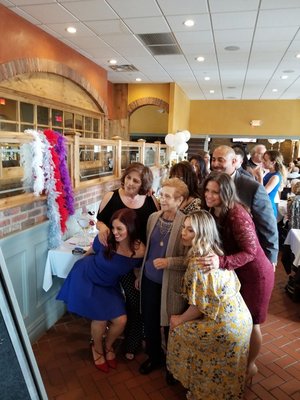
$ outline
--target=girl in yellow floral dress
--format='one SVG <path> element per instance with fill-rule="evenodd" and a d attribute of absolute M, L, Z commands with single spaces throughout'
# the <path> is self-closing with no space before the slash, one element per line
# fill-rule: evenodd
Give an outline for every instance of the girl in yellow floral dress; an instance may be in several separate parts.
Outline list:
<path fill-rule="evenodd" d="M 182 232 L 182 241 L 185 246 L 192 246 L 189 252 L 188 267 L 184 276 L 183 285 L 183 296 L 189 301 L 189 307 L 182 315 L 172 315 L 170 322 L 170 334 L 168 342 L 167 367 L 174 377 L 181 382 L 184 387 L 188 389 L 187 398 L 195 400 L 231 400 L 242 399 L 244 390 L 250 337 L 252 329 L 252 319 L 249 311 L 240 293 L 240 283 L 234 271 L 230 270 L 216 269 L 204 274 L 198 266 L 198 256 L 213 254 L 222 255 L 219 237 L 214 219 L 207 211 L 201 210 L 186 217 Z"/>

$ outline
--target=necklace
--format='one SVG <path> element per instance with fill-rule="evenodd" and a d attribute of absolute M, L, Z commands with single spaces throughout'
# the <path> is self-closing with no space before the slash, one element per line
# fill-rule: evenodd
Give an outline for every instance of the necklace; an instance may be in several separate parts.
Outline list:
<path fill-rule="evenodd" d="M 161 216 L 159 219 L 159 224 L 160 240 L 159 244 L 161 248 L 162 247 L 164 246 L 164 241 L 171 230 L 173 225 L 173 221 L 164 220 Z"/>

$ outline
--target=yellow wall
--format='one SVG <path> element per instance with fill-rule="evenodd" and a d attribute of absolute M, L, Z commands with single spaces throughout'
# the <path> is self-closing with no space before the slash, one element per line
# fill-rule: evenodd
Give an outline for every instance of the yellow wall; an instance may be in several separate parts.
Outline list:
<path fill-rule="evenodd" d="M 170 101 L 170 86 L 167 82 L 167 84 L 128 84 L 128 104 L 139 99 L 147 97 L 153 97 L 158 98 L 168 103 L 169 105 Z"/>
<path fill-rule="evenodd" d="M 252 100 L 246 101 L 225 101 L 191 101 L 189 129 L 191 133 L 198 134 L 212 134 L 259 136 L 263 135 L 282 136 L 295 136 L 299 139 L 300 133 L 300 100 L 264 100 L 256 101 Z M 249 122 L 254 119 L 263 121 L 262 127 L 252 127 Z"/>
<path fill-rule="evenodd" d="M 131 114 L 130 120 L 129 133 L 168 133 L 168 113 L 162 113 L 158 112 L 159 107 L 155 106 L 143 106 Z"/>
<path fill-rule="evenodd" d="M 189 129 L 190 109 L 190 101 L 185 94 L 181 88 L 176 84 L 172 83 L 170 86 L 170 98 L 171 100 L 169 104 L 169 133 L 175 133 L 178 131 L 187 130 Z"/>

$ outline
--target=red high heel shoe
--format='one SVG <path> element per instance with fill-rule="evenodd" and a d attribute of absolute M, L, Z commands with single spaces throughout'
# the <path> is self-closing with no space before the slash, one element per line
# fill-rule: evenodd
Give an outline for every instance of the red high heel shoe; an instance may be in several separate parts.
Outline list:
<path fill-rule="evenodd" d="M 92 346 L 93 358 L 94 364 L 97 369 L 105 373 L 108 373 L 109 371 L 109 367 L 107 361 L 106 361 L 103 353 L 99 353 L 94 347 L 95 346 Z M 100 364 L 95 363 L 102 358 L 104 359 L 104 362 Z M 95 353 L 100 356 L 97 357 L 94 357 L 94 353 Z"/>
<path fill-rule="evenodd" d="M 106 357 L 106 361 L 109 367 L 113 369 L 116 369 L 117 367 L 117 363 L 116 356 L 112 359 L 107 359 Z M 113 349 L 112 348 L 108 349 L 106 348 L 105 350 L 106 354 L 111 353 L 115 355 L 115 353 Z"/>

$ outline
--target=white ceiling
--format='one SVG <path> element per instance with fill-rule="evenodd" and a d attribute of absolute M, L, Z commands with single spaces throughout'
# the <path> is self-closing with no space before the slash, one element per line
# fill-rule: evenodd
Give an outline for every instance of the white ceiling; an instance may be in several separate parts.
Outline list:
<path fill-rule="evenodd" d="M 216 100 L 221 99 L 300 99 L 300 58 L 295 57 L 300 51 L 300 0 L 0 0 L 2 4 L 47 32 L 108 71 L 108 80 L 114 83 L 136 83 L 136 77 L 140 77 L 143 83 L 159 83 L 176 82 L 190 99 Z M 153 56 L 137 35 L 152 33 L 172 33 L 182 54 L 162 55 Z M 138 72 L 114 72 L 109 66 L 108 60 L 114 58 L 118 61 L 118 65 L 129 64 L 137 68 Z M 188 28 L 182 24 L 187 19 L 193 19 L 195 23 L 194 27 Z M 70 25 L 77 27 L 77 33 L 72 35 L 65 30 Z M 238 46 L 240 50 L 232 51 L 224 50 L 225 46 Z M 205 57 L 205 61 L 200 63 L 195 59 L 199 56 Z M 284 75 L 288 77 L 284 80 L 280 78 Z M 208 75 L 211 80 L 204 80 Z"/>

